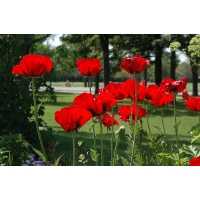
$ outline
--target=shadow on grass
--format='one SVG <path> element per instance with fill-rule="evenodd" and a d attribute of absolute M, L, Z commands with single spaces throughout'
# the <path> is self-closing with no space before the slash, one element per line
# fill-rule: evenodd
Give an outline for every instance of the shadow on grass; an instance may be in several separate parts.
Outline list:
<path fill-rule="evenodd" d="M 50 152 L 49 147 L 49 146 L 53 146 L 57 141 L 59 143 L 56 147 L 56 157 L 57 157 L 61 156 L 64 152 L 63 160 L 64 158 L 65 163 L 62 163 L 66 165 L 71 165 L 72 155 L 72 133 L 68 133 L 62 130 L 58 130 L 53 133 L 51 140 L 49 137 L 47 142 L 45 138 L 46 144 L 45 146 L 47 155 L 50 160 L 52 159 L 52 152 Z M 77 161 L 80 154 L 84 154 L 86 156 L 87 153 L 90 152 L 90 148 L 94 149 L 94 143 L 93 134 L 91 133 L 80 132 L 76 135 L 75 139 L 76 151 L 77 155 L 76 156 Z M 103 134 L 104 136 L 104 165 L 106 166 L 110 166 L 111 155 L 110 148 L 110 144 L 111 134 Z M 124 152 L 127 146 L 125 141 L 123 141 L 119 143 L 118 149 L 118 153 L 124 155 Z M 98 153 L 100 154 L 101 151 L 100 146 L 100 134 L 96 134 L 96 148 Z M 90 166 L 95 166 L 95 162 L 91 160 L 91 158 L 89 155 L 89 162 L 86 164 Z M 98 165 L 100 165 L 100 156 L 99 156 L 99 160 Z M 81 146 L 78 145 L 79 142 L 82 142 Z M 82 165 L 80 162 L 78 165 Z M 115 146 L 115 141 L 114 144 Z"/>
<path fill-rule="evenodd" d="M 61 165 L 70 166 L 72 161 L 72 133 L 68 133 L 62 130 L 59 130 L 54 133 L 50 141 L 49 139 L 48 144 L 45 148 L 49 159 L 50 161 L 52 158 L 52 152 L 50 152 L 48 147 L 51 145 L 51 148 L 56 142 L 60 143 L 56 146 L 56 157 L 60 157 L 63 153 L 64 155 L 62 159 Z M 91 133 L 82 132 L 80 131 L 76 136 L 75 140 L 76 142 L 76 153 L 77 153 L 76 157 L 77 161 L 80 154 L 84 154 L 85 156 L 89 155 L 89 159 L 86 165 L 91 166 L 95 166 L 95 162 L 91 160 L 90 152 L 90 148 L 94 149 L 94 145 L 93 134 Z M 110 166 L 111 155 L 110 148 L 110 141 L 111 135 L 110 133 L 108 134 L 103 134 L 104 136 L 104 165 L 106 166 Z M 166 135 L 164 140 L 167 145 L 165 153 L 166 152 L 171 152 L 172 149 L 176 143 L 174 135 Z M 124 158 L 128 158 L 128 156 L 125 151 L 126 151 L 128 146 L 125 140 L 123 140 L 119 142 L 117 154 L 124 157 Z M 186 145 L 191 145 L 191 135 L 179 135 L 178 140 L 178 145 L 180 149 L 184 143 Z M 149 153 L 150 147 L 148 143 L 147 144 L 147 139 L 143 138 L 142 142 L 141 149 L 143 153 Z M 96 134 L 96 143 L 97 151 L 100 155 L 101 150 L 100 149 L 100 134 Z M 197 143 L 192 144 L 198 148 L 196 149 L 200 149 L 200 145 Z M 78 166 L 83 166 L 83 164 L 79 163 L 78 162 Z M 78 145 L 79 142 L 83 142 L 81 146 Z M 100 165 L 100 157 L 99 155 L 99 160 L 98 165 Z M 115 143 L 114 141 L 114 145 L 115 147 Z"/>

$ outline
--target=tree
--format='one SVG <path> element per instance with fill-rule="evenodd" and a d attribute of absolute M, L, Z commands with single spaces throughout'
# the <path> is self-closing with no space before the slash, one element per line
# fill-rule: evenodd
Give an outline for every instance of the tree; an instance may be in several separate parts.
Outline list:
<path fill-rule="evenodd" d="M 180 42 L 172 42 L 170 45 L 171 50 L 174 51 L 179 50 L 186 55 L 189 59 L 192 66 L 191 71 L 192 69 L 192 73 L 193 91 L 193 96 L 198 96 L 198 73 L 197 66 L 200 66 L 199 63 L 198 65 L 200 54 L 199 56 L 200 42 L 200 35 L 194 35 L 196 36 L 190 35 L 182 35 Z M 180 50 L 180 46 L 181 48 L 183 50 Z M 189 45 L 188 46 L 188 41 L 189 41 Z M 188 40 L 189 38 L 190 40 Z"/>
<path fill-rule="evenodd" d="M 176 68 L 177 66 L 176 57 L 176 53 L 177 52 L 173 51 L 171 53 L 171 65 L 170 74 L 170 78 L 174 79 L 175 80 L 176 80 L 175 73 Z M 176 34 L 171 34 L 171 42 L 176 41 Z"/>
<path fill-rule="evenodd" d="M 198 67 L 200 67 L 200 35 L 198 34 L 196 35 L 190 40 L 188 48 L 188 52 L 189 52 L 192 59 L 189 60 L 192 61 L 192 69 L 193 85 L 193 96 L 198 96 Z"/>
<path fill-rule="evenodd" d="M 104 68 L 104 86 L 105 86 L 109 83 L 110 79 L 110 75 L 109 60 L 109 34 L 101 34 L 100 37 L 101 44 L 103 52 L 103 56 Z"/>
<path fill-rule="evenodd" d="M 161 83 L 162 79 L 162 48 L 163 50 L 162 45 L 161 47 L 159 41 L 161 38 L 161 34 L 157 34 L 159 35 L 155 35 L 155 37 L 158 41 L 157 43 L 156 41 L 155 50 L 155 84 L 159 85 Z"/>
<path fill-rule="evenodd" d="M 40 42 L 42 43 L 49 35 L 45 35 L 11 34 L 2 34 L 0 37 L 0 81 L 1 85 L 0 90 L 0 107 L 1 111 L 0 116 L 0 127 L 1 131 L 0 134 L 8 134 L 21 133 L 29 142 L 38 141 L 35 140 L 36 130 L 34 122 L 32 120 L 33 113 L 31 107 L 33 104 L 32 96 L 30 95 L 29 86 L 30 80 L 22 76 L 13 76 L 11 72 L 13 67 L 18 64 L 20 59 L 26 54 L 30 52 L 34 44 Z M 44 114 L 44 107 L 41 105 L 38 113 L 41 117 Z M 40 122 L 40 125 L 42 122 L 40 117 Z M 39 104 L 39 98 L 38 101 Z"/>
<path fill-rule="evenodd" d="M 188 47 L 189 43 L 189 42 L 193 36 L 194 35 L 188 34 L 171 34 L 171 38 L 170 38 L 171 40 L 170 41 L 171 43 L 176 41 L 177 42 L 181 43 L 182 48 L 184 49 Z M 175 51 L 171 51 L 171 64 L 170 77 L 175 80 L 176 78 L 176 73 L 175 75 L 176 68 L 178 64 L 179 60 L 178 61 L 176 53 Z"/>

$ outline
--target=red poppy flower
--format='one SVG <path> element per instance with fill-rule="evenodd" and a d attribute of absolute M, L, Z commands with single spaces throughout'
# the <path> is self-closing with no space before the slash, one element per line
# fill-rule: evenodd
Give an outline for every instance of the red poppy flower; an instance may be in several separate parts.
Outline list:
<path fill-rule="evenodd" d="M 155 84 L 150 84 L 147 88 L 147 92 L 146 99 L 151 99 L 151 95 L 148 95 L 152 92 L 151 91 L 155 89 L 159 89 L 159 86 Z"/>
<path fill-rule="evenodd" d="M 135 83 L 136 85 L 137 93 L 138 95 L 138 91 L 140 87 L 139 81 L 138 83 L 135 79 L 127 79 L 122 86 L 124 90 L 126 90 L 128 94 L 128 98 L 132 98 L 131 99 L 135 100 L 135 92 L 136 94 L 135 89 Z"/>
<path fill-rule="evenodd" d="M 171 102 L 173 102 L 174 98 L 174 95 L 172 93 L 168 94 L 163 91 L 164 90 L 158 89 L 153 89 L 147 94 L 149 95 L 150 103 L 156 106 L 156 107 L 160 107 L 165 106 Z"/>
<path fill-rule="evenodd" d="M 185 102 L 185 106 L 190 110 L 194 112 L 200 111 L 200 97 L 191 97 L 190 99 Z"/>
<path fill-rule="evenodd" d="M 200 157 L 194 157 L 196 158 L 192 158 L 189 162 L 190 166 L 200 166 Z"/>
<path fill-rule="evenodd" d="M 114 105 L 118 103 L 118 102 L 111 94 L 107 93 L 103 93 L 99 94 L 94 97 L 93 97 L 91 93 L 85 93 L 85 92 L 74 98 L 74 104 L 91 112 L 93 117 L 103 114 L 109 111 Z"/>
<path fill-rule="evenodd" d="M 55 112 L 55 121 L 62 126 L 63 129 L 68 132 L 75 130 L 76 130 L 84 125 L 92 116 L 90 112 L 85 109 L 79 107 L 74 105 L 70 105 L 70 106 L 62 108 L 61 110 Z"/>
<path fill-rule="evenodd" d="M 136 92 L 137 94 L 137 100 L 139 101 L 143 101 L 146 96 L 148 91 L 145 85 L 145 81 L 141 82 L 143 83 L 141 84 L 137 81 L 134 79 L 127 79 L 122 86 L 125 92 L 126 90 L 128 94 L 128 98 L 132 98 L 130 99 L 135 100 L 135 98 Z M 136 88 L 137 92 L 135 90 L 135 85 L 136 83 Z"/>
<path fill-rule="evenodd" d="M 120 120 L 121 118 L 121 120 L 126 122 L 130 121 L 131 111 L 131 106 L 129 105 L 123 105 L 125 106 L 121 106 L 118 110 L 118 115 Z M 146 110 L 141 107 L 142 106 L 137 106 L 138 114 L 137 119 L 139 119 L 146 115 L 147 114 Z M 133 101 L 132 106 L 132 112 L 133 120 L 135 123 L 136 119 L 136 105 Z"/>
<path fill-rule="evenodd" d="M 181 78 L 179 81 L 176 81 L 170 78 L 164 78 L 161 83 L 160 85 L 161 89 L 162 89 L 166 92 L 170 93 L 171 92 L 179 93 L 183 91 L 186 87 L 188 81 L 186 77 Z"/>
<path fill-rule="evenodd" d="M 16 74 L 21 75 L 23 74 L 27 76 L 28 77 L 38 77 L 50 71 L 52 68 L 53 67 L 51 59 L 47 56 L 32 54 L 28 54 L 30 55 L 25 55 L 21 60 L 19 64 L 13 67 L 12 72 L 12 74 Z"/>
<path fill-rule="evenodd" d="M 131 74 L 134 73 L 139 73 L 145 69 L 150 63 L 150 60 L 145 60 L 142 56 L 138 55 L 136 55 L 132 58 L 129 57 L 125 57 L 122 61 L 120 65 L 120 68 L 126 71 Z"/>
<path fill-rule="evenodd" d="M 92 58 L 81 58 L 83 59 L 79 59 L 76 63 L 76 65 L 78 69 L 81 73 L 82 75 L 87 76 L 94 76 L 98 74 L 102 69 L 102 67 L 100 65 L 100 59 Z"/>
<path fill-rule="evenodd" d="M 147 87 L 146 86 L 146 80 L 143 80 L 141 84 L 140 85 L 139 89 L 138 90 L 138 101 L 142 101 L 146 98 L 148 91 Z"/>
<path fill-rule="evenodd" d="M 112 94 L 115 98 L 117 100 L 121 100 L 127 98 L 128 94 L 126 90 L 125 91 L 122 85 L 124 83 L 111 83 L 107 84 L 104 88 L 100 88 L 99 91 L 101 93 L 106 93 L 104 92 Z"/>
<path fill-rule="evenodd" d="M 182 98 L 186 100 L 189 100 L 191 98 L 187 91 L 183 91 L 182 94 Z"/>
<path fill-rule="evenodd" d="M 193 112 L 195 112 L 200 111 L 200 97 L 193 97 L 193 96 L 191 97 L 188 93 L 187 91 L 183 91 L 182 96 L 182 98 L 186 100 L 185 105 L 187 108 Z"/>
<path fill-rule="evenodd" d="M 102 121 L 103 125 L 107 126 L 108 127 L 112 126 L 112 119 L 113 121 L 113 125 L 119 125 L 118 121 L 115 119 L 114 118 L 115 115 L 113 114 L 114 115 L 106 113 L 102 116 Z"/>

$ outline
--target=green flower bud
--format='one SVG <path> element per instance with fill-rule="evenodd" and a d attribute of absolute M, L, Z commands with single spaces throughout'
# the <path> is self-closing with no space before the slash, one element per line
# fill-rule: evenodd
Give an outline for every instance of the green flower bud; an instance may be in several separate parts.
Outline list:
<path fill-rule="evenodd" d="M 116 140 L 120 140 L 119 141 L 124 139 L 125 135 L 125 127 L 124 126 L 120 126 L 119 130 L 118 128 L 118 131 L 115 132 L 115 136 Z"/>

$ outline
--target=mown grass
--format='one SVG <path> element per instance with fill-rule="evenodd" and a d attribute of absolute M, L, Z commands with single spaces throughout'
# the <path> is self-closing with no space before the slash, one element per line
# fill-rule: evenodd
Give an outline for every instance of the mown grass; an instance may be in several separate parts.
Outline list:
<path fill-rule="evenodd" d="M 72 104 L 74 98 L 77 94 L 56 93 L 57 97 L 57 103 L 44 103 L 45 109 L 45 114 L 43 117 L 44 120 L 53 130 L 50 143 L 58 141 L 59 143 L 56 148 L 57 157 L 63 153 L 66 161 L 68 161 L 71 159 L 72 143 L 72 137 L 71 133 L 68 133 L 63 130 L 60 125 L 55 122 L 54 116 L 54 112 L 61 109 L 63 107 Z M 192 126 L 196 125 L 198 122 L 198 114 L 190 111 L 185 107 L 184 102 L 185 102 L 182 98 L 178 98 L 176 102 L 176 111 L 177 121 L 181 120 L 178 133 L 179 145 L 186 144 L 190 144 L 191 138 L 190 134 L 188 133 Z M 82 148 L 78 146 L 78 141 L 82 141 L 82 145 L 86 145 L 86 149 L 93 148 L 93 133 L 89 131 L 91 120 L 80 129 L 78 134 L 76 137 L 76 142 L 78 154 L 87 152 Z M 175 142 L 174 121 L 174 108 L 163 108 L 164 122 L 165 130 L 167 134 L 166 139 L 169 143 Z M 161 119 L 161 109 L 156 109 L 150 105 L 148 109 L 148 114 L 149 122 L 152 134 L 160 134 L 159 128 L 163 130 Z M 105 158 L 105 165 L 109 165 L 110 155 L 110 144 L 109 140 L 111 136 L 111 132 L 107 133 L 107 128 L 103 127 L 104 140 Z M 113 110 L 120 125 L 124 125 L 126 129 L 126 134 L 130 133 L 130 129 L 128 124 L 118 119 L 117 114 L 117 110 L 121 105 L 130 103 L 130 99 L 125 99 L 115 106 Z M 120 155 L 124 155 L 124 150 L 128 147 L 125 141 L 119 142 L 118 152 Z M 148 130 L 147 122 L 147 118 L 143 116 L 142 120 L 144 129 Z M 100 154 L 100 136 L 97 132 L 97 149 Z M 95 128 L 98 132 L 99 128 L 99 124 L 95 124 Z M 89 165 L 95 165 L 90 159 Z M 116 126 L 114 128 L 114 132 L 120 127 Z M 49 157 L 52 152 L 48 152 Z"/>

